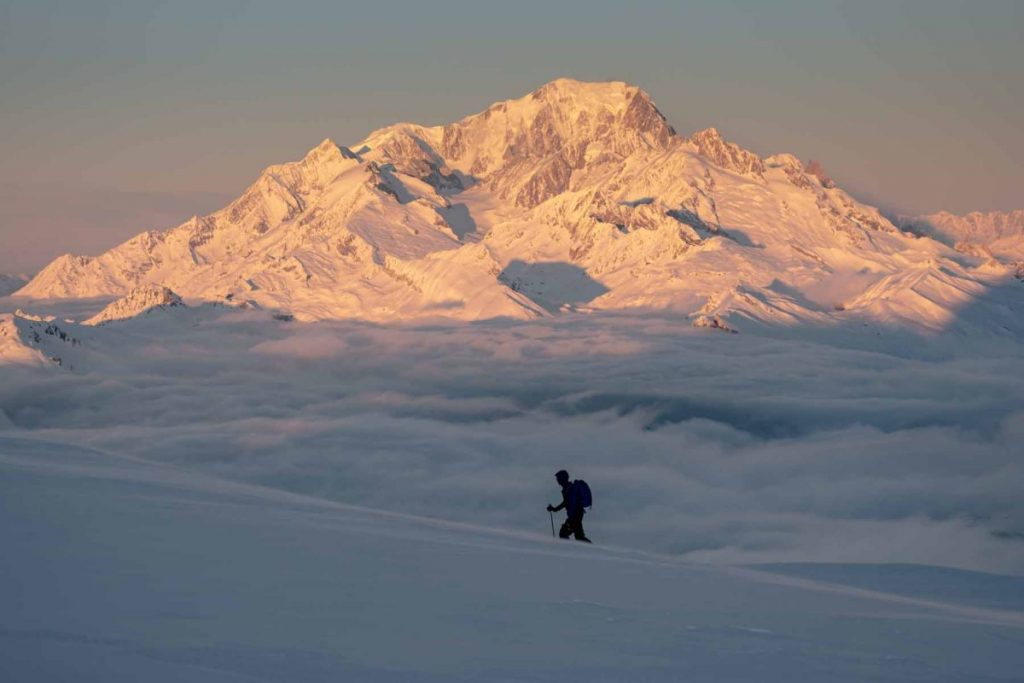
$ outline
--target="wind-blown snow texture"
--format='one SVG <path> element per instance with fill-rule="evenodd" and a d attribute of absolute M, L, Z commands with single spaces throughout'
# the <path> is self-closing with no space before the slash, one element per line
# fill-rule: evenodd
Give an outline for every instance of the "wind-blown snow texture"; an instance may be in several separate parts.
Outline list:
<path fill-rule="evenodd" d="M 762 159 L 706 130 L 685 139 L 674 132 L 644 92 L 627 85 L 559 81 L 446 127 L 391 126 L 348 148 L 326 141 L 299 162 L 271 167 L 232 205 L 167 232 L 146 233 L 101 256 L 60 258 L 0 306 L 0 638 L 0 663 L 23 678 L 66 678 L 68 667 L 104 673 L 102 680 L 156 680 L 563 680 L 584 661 L 589 680 L 1010 680 L 1021 676 L 1020 579 L 973 572 L 1024 574 L 1024 324 L 1012 226 L 1001 219 L 929 232 L 920 221 L 897 226 L 783 155 Z M 558 497 L 552 473 L 563 467 L 591 483 L 597 500 L 586 527 L 599 547 L 549 546 L 546 505 Z M 807 577 L 901 594 L 895 598 L 807 586 Z M 770 562 L 774 578 L 722 566 Z M 398 517 L 344 506 L 354 504 L 419 518 Z"/>
<path fill-rule="evenodd" d="M 5 680 L 196 681 L 660 681 L 968 681 L 978 683 L 1018 679 L 1024 658 L 1024 613 L 984 604 L 994 596 L 1013 600 L 1023 580 L 962 573 L 943 577 L 965 587 L 986 580 L 1003 592 L 948 600 L 881 594 L 808 580 L 808 567 L 781 568 L 791 576 L 682 564 L 661 556 L 553 541 L 540 535 L 514 534 L 377 512 L 227 482 L 76 447 L 0 436 L 0 543 L 5 551 L 0 571 L 0 672 Z M 903 567 L 903 582 L 926 587 L 936 583 L 926 568 Z M 841 567 L 828 567 L 824 578 L 842 578 Z"/>

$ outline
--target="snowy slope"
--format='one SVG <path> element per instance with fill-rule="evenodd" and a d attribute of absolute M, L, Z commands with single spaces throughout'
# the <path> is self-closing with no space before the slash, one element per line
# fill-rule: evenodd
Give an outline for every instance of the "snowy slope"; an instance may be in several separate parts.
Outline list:
<path fill-rule="evenodd" d="M 121 320 L 185 305 L 180 296 L 168 288 L 155 285 L 143 285 L 133 289 L 126 295 L 112 302 L 96 315 L 83 322 L 88 325 L 97 325 L 112 321 Z"/>
<path fill-rule="evenodd" d="M 72 331 L 75 326 L 48 318 L 44 318 L 19 311 L 15 313 L 0 313 L 0 366 L 8 364 L 39 367 L 55 366 L 73 368 L 75 360 L 81 355 L 80 341 Z"/>
<path fill-rule="evenodd" d="M 166 233 L 148 232 L 97 258 L 62 256 L 42 271 L 19 295 L 41 297 L 121 295 L 140 284 L 162 284 L 187 297 L 218 301 L 230 298 L 290 312 L 301 318 L 359 317 L 384 318 L 416 313 L 476 318 L 480 310 L 517 317 L 534 315 L 535 306 L 497 282 L 498 267 L 485 249 L 473 246 L 458 251 L 461 243 L 440 217 L 446 201 L 435 192 L 404 205 L 393 198 L 391 186 L 400 187 L 402 183 L 389 170 L 358 162 L 328 139 L 299 162 L 270 167 L 241 197 L 221 211 L 204 218 L 197 217 Z"/>
<path fill-rule="evenodd" d="M 933 237 L 963 252 L 991 258 L 1006 262 L 1024 262 L 1024 209 L 1007 212 L 972 212 L 962 216 L 945 212 L 900 219 L 901 223 L 907 228 L 921 234 Z"/>
<path fill-rule="evenodd" d="M 624 83 L 585 83 L 561 78 L 520 99 L 497 103 L 480 113 L 445 126 L 392 125 L 347 148 L 326 140 L 299 161 L 270 167 L 230 206 L 165 232 L 145 232 L 97 258 L 63 255 L 38 274 L 18 295 L 35 298 L 118 296 L 143 283 L 169 287 L 188 299 L 245 301 L 303 319 L 356 318 L 387 321 L 440 316 L 471 320 L 498 317 L 529 318 L 567 310 L 663 309 L 702 320 L 730 320 L 739 329 L 751 323 L 830 325 L 854 320 L 928 330 L 945 329 L 973 299 L 1011 273 L 937 241 L 903 233 L 876 210 L 805 170 L 800 162 L 786 153 L 763 159 L 708 129 L 687 137 L 677 134 L 644 91 Z"/>
<path fill-rule="evenodd" d="M 1018 679 L 1024 659 L 1024 613 L 1012 610 L 883 593 L 809 580 L 813 568 L 802 567 L 797 578 L 755 571 L 683 564 L 657 555 L 557 542 L 539 533 L 514 534 L 351 507 L 223 481 L 82 448 L 0 436 L 0 542 L 5 555 L 0 570 L 0 677 L 6 680 L 198 681 L 599 681 L 1004 681 Z M 992 576 L 991 590 L 1019 591 L 1019 582 Z M 970 586 L 986 575 L 967 575 Z M 835 566 L 821 574 L 836 578 Z"/>

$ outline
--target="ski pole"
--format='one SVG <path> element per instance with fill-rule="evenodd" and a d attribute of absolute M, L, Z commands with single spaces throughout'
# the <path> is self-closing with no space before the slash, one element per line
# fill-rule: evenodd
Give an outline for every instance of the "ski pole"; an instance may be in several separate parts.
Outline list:
<path fill-rule="evenodd" d="M 552 537 L 554 538 L 555 537 L 555 533 L 553 521 L 553 514 L 550 510 L 549 512 L 549 516 L 551 524 Z"/>

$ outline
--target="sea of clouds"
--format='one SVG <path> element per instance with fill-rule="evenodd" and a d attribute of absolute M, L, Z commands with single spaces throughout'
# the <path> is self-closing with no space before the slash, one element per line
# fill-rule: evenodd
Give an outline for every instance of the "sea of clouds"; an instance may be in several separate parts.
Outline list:
<path fill-rule="evenodd" d="M 910 341 L 895 353 L 858 349 L 842 343 L 692 329 L 687 321 L 658 316 L 594 314 L 526 322 L 384 326 L 353 322 L 302 324 L 277 321 L 260 312 L 191 309 L 93 329 L 70 326 L 84 343 L 74 369 L 0 367 L 0 430 L 40 439 L 41 449 L 74 443 L 348 503 L 490 526 L 551 533 L 545 505 L 560 498 L 552 474 L 561 467 L 591 483 L 596 503 L 585 524 L 595 542 L 676 554 L 697 561 L 758 562 L 912 562 L 1024 574 L 1024 348 L 973 348 L 956 339 L 921 339 L 933 352 L 917 354 Z"/>

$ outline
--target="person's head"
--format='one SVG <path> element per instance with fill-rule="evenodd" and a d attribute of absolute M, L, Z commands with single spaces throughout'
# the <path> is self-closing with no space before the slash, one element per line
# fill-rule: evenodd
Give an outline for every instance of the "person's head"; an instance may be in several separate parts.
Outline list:
<path fill-rule="evenodd" d="M 559 470 L 555 475 L 556 480 L 560 486 L 564 486 L 568 484 L 569 480 L 569 473 L 565 470 Z"/>

